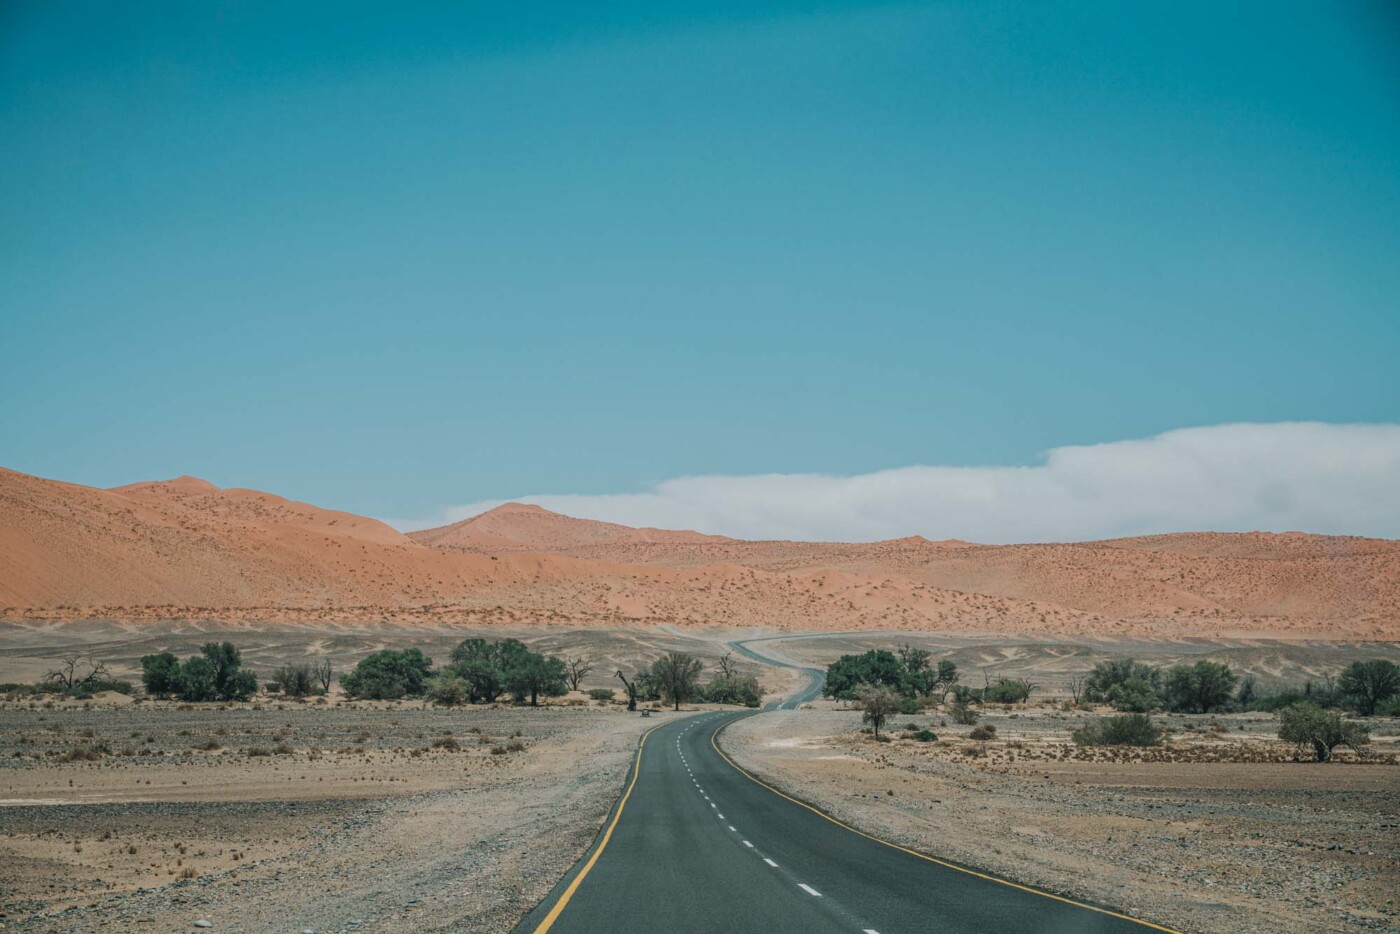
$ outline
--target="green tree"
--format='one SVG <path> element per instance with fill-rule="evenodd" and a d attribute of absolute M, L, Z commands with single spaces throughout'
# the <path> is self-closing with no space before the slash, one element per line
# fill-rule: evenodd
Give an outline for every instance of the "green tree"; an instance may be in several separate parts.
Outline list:
<path fill-rule="evenodd" d="M 699 659 L 685 653 L 671 652 L 653 662 L 649 672 L 659 689 L 661 696 L 674 705 L 674 709 L 678 711 L 680 704 L 696 696 L 698 689 L 698 679 L 704 667 Z"/>
<path fill-rule="evenodd" d="M 1176 665 L 1168 671 L 1162 687 L 1162 695 L 1169 709 L 1178 712 L 1206 713 L 1227 706 L 1231 700 L 1237 677 L 1226 664 L 1207 661 L 1199 661 L 1192 665 Z"/>
<path fill-rule="evenodd" d="M 189 702 L 200 702 L 213 701 L 219 698 L 216 666 L 206 657 L 201 655 L 188 658 L 181 665 L 179 675 L 179 696 L 181 700 Z"/>
<path fill-rule="evenodd" d="M 229 699 L 230 680 L 242 667 L 241 653 L 231 642 L 225 641 L 221 643 L 210 642 L 203 645 L 200 650 L 213 666 L 216 692 L 221 699 Z"/>
<path fill-rule="evenodd" d="M 460 678 L 467 686 L 470 703 L 494 703 L 505 690 L 505 675 L 493 662 L 486 658 L 477 658 L 469 661 L 458 662 L 452 665 L 449 670 L 453 675 Z"/>
<path fill-rule="evenodd" d="M 1400 667 L 1385 658 L 1351 662 L 1338 678 L 1338 687 L 1347 704 L 1363 716 L 1373 716 L 1378 705 L 1400 694 Z"/>
<path fill-rule="evenodd" d="M 142 682 L 147 693 L 155 697 L 162 698 L 179 694 L 181 690 L 180 677 L 180 661 L 172 652 L 164 652 L 143 656 L 140 661 L 142 668 Z"/>
<path fill-rule="evenodd" d="M 1098 663 L 1084 680 L 1083 690 L 1085 701 L 1102 703 L 1109 701 L 1112 688 L 1135 678 L 1146 682 L 1154 692 L 1160 687 L 1161 675 L 1157 668 L 1128 658 L 1109 660 Z"/>
<path fill-rule="evenodd" d="M 1369 741 L 1369 733 L 1363 725 L 1344 721 L 1338 712 L 1322 708 L 1311 702 L 1302 702 L 1283 709 L 1280 714 L 1279 738 L 1305 748 L 1311 746 L 1318 762 L 1330 762 L 1335 746 L 1344 744 L 1357 751 Z"/>
<path fill-rule="evenodd" d="M 252 672 L 240 668 L 226 675 L 219 699 L 227 701 L 246 701 L 256 694 L 258 689 L 258 681 Z"/>
<path fill-rule="evenodd" d="M 505 673 L 507 686 L 515 695 L 518 702 L 528 697 L 531 706 L 538 706 L 538 697 L 542 694 L 546 696 L 561 696 L 567 693 L 566 669 L 563 661 L 559 658 L 526 651 L 525 655 L 515 660 L 513 667 Z"/>
<path fill-rule="evenodd" d="M 843 655 L 828 667 L 822 691 L 827 696 L 845 700 L 855 700 L 860 687 L 866 685 L 888 687 L 899 693 L 913 693 L 907 669 L 897 656 L 886 650 L 871 650 L 859 655 Z"/>
<path fill-rule="evenodd" d="M 418 648 L 403 650 L 381 650 L 362 659 L 350 673 L 341 676 L 341 685 L 350 697 L 367 699 L 398 699 L 408 696 L 421 696 L 426 689 L 426 683 L 432 672 L 432 663 Z"/>
<path fill-rule="evenodd" d="M 1115 709 L 1128 712 L 1145 713 L 1158 708 L 1160 704 L 1160 699 L 1156 690 L 1146 679 L 1135 675 L 1122 682 L 1114 684 L 1108 689 L 1106 699 Z"/>

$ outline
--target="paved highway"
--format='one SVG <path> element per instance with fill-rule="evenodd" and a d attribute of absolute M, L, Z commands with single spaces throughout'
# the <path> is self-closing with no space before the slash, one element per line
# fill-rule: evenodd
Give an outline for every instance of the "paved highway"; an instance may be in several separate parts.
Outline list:
<path fill-rule="evenodd" d="M 848 932 L 855 934 L 1082 932 L 1137 934 L 1168 930 L 1105 908 L 1081 904 L 973 871 L 872 838 L 766 786 L 737 767 L 720 750 L 716 734 L 736 719 L 762 713 L 729 710 L 669 718 L 644 737 L 624 792 L 597 841 L 583 859 L 516 930 L 536 934 L 738 932 L 773 934 Z M 764 709 L 794 708 L 819 693 L 822 672 L 804 667 L 809 684 L 790 698 Z M 768 664 L 797 668 L 738 643 L 733 648 Z"/>

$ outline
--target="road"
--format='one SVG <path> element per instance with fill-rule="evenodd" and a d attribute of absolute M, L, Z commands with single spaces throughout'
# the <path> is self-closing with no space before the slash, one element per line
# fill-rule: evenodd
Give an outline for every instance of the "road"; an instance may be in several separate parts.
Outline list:
<path fill-rule="evenodd" d="M 624 792 L 590 851 L 518 928 L 517 932 L 564 934 L 751 931 L 773 934 L 848 932 L 855 934 L 1085 932 L 1136 934 L 1170 929 L 1139 921 L 1111 909 L 1083 904 L 1008 882 L 876 840 L 766 786 L 729 761 L 720 750 L 716 735 L 734 720 L 763 713 L 726 711 L 670 717 L 644 737 Z M 808 684 L 789 698 L 763 709 L 792 709 L 820 693 L 821 672 L 764 656 L 750 645 L 734 643 L 734 649 L 765 663 L 806 671 Z"/>

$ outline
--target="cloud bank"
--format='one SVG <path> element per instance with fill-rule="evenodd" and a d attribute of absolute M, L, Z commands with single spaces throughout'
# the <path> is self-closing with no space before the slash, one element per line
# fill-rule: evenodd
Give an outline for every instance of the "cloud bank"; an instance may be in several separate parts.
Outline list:
<path fill-rule="evenodd" d="M 1146 439 L 1054 448 L 1037 465 L 1013 467 L 912 466 L 853 476 L 793 474 L 691 476 L 668 480 L 644 492 L 595 495 L 545 494 L 517 498 L 564 514 L 631 525 L 693 530 L 750 539 L 868 541 L 916 535 L 994 543 L 1085 540 L 1182 531 L 1298 531 L 1400 538 L 1400 424 L 1235 424 L 1175 430 Z M 432 519 L 388 522 L 404 530 L 442 525 L 472 516 L 505 502 L 490 500 L 450 507 Z"/>

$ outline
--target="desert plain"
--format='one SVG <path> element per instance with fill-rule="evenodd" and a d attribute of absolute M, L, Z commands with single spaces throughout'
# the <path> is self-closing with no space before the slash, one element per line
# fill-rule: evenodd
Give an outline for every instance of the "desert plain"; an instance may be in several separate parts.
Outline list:
<path fill-rule="evenodd" d="M 1291 534 L 1189 534 L 1089 543 L 1003 546 L 910 539 L 872 543 L 745 542 L 692 532 L 626 528 L 512 504 L 447 527 L 403 534 L 375 520 L 185 478 L 102 491 L 0 470 L 0 683 L 33 684 L 71 655 L 100 660 L 112 676 L 138 681 L 144 654 L 193 655 L 205 641 L 232 641 L 260 678 L 286 663 L 320 659 L 342 674 L 380 648 L 418 648 L 440 663 L 464 637 L 517 638 L 538 651 L 590 660 L 581 688 L 532 708 L 503 703 L 442 709 L 419 699 L 356 702 L 335 687 L 325 698 L 193 704 L 105 692 L 83 699 L 12 691 L 0 705 L 0 926 L 23 931 L 155 930 L 320 931 L 512 930 L 588 848 L 618 797 L 642 732 L 658 719 L 689 715 L 706 704 L 640 718 L 620 703 L 588 696 L 673 650 L 696 655 L 711 673 L 736 639 L 774 659 L 819 669 L 844 654 L 911 645 L 955 663 L 971 686 L 1003 676 L 1035 683 L 1029 703 L 983 706 L 994 737 L 977 741 L 940 703 L 890 721 L 891 742 L 874 742 L 849 704 L 829 699 L 745 719 L 724 730 L 720 744 L 742 768 L 859 829 L 968 867 L 1097 903 L 1182 931 L 1400 930 L 1400 723 L 1374 716 L 1367 751 L 1317 765 L 1279 738 L 1273 713 L 1157 714 L 1167 741 L 1149 749 L 1076 747 L 1070 732 L 1106 709 L 1071 703 L 1071 685 L 1103 660 L 1130 658 L 1161 666 L 1209 658 L 1271 690 L 1327 681 L 1354 660 L 1400 657 L 1400 544 L 1385 540 Z M 738 658 L 775 698 L 801 684 L 798 672 Z"/>

